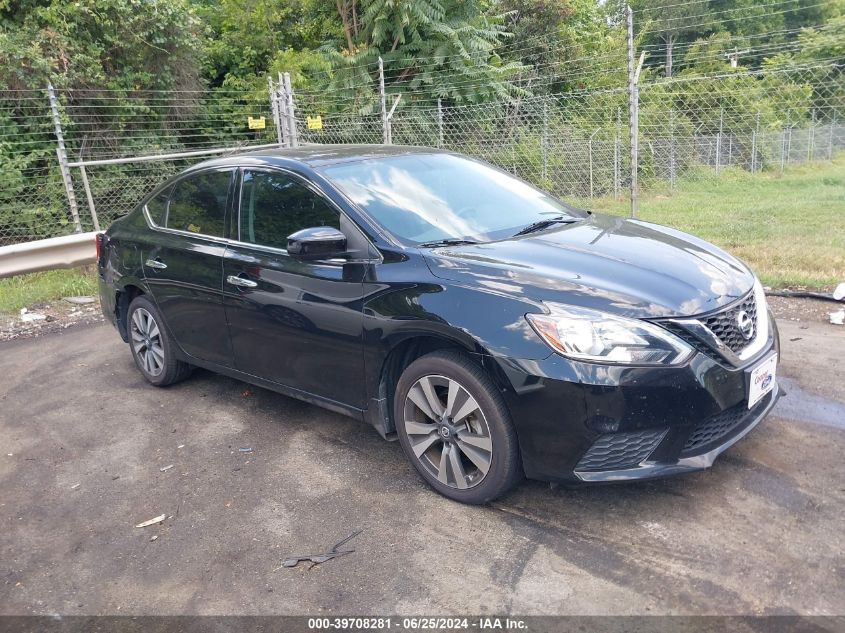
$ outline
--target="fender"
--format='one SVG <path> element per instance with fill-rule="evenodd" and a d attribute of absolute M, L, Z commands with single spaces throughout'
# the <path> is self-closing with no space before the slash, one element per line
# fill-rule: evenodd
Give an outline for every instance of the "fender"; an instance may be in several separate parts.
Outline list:
<path fill-rule="evenodd" d="M 365 281 L 365 299 L 363 309 L 363 345 L 369 406 L 364 418 L 389 440 L 393 429 L 389 404 L 393 397 L 385 373 L 391 371 L 387 364 L 393 354 L 413 341 L 422 341 L 426 350 L 442 347 L 458 347 L 476 356 L 502 390 L 514 388 L 493 358 L 500 357 L 535 359 L 546 359 L 553 353 L 533 330 L 525 318 L 525 313 L 543 311 L 541 306 L 527 299 L 506 295 L 493 288 L 476 288 L 441 280 L 428 273 L 426 283 L 390 282 L 389 265 L 374 266 L 373 276 L 380 280 Z M 421 270 L 427 271 L 420 257 Z"/>

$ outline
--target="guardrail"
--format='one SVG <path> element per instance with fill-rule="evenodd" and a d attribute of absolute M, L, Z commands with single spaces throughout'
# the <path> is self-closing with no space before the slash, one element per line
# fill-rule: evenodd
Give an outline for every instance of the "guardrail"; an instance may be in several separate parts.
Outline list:
<path fill-rule="evenodd" d="M 70 268 L 96 262 L 95 232 L 86 232 L 0 247 L 0 278 L 26 273 L 62 268 Z"/>

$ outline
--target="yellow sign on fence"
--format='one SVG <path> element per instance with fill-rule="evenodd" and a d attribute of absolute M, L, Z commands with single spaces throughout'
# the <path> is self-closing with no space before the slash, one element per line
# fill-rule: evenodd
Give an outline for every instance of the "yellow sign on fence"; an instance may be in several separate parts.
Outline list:
<path fill-rule="evenodd" d="M 248 116 L 248 125 L 249 129 L 265 129 L 266 125 L 265 121 L 265 117 L 261 117 L 255 118 Z"/>
<path fill-rule="evenodd" d="M 320 115 L 314 117 L 308 116 L 306 117 L 307 127 L 309 129 L 319 130 L 323 128 L 322 120 Z"/>

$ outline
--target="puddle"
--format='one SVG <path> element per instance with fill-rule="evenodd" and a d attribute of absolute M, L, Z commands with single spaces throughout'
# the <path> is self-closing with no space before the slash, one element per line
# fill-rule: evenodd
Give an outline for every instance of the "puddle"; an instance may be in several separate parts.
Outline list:
<path fill-rule="evenodd" d="M 784 388 L 787 395 L 778 401 L 772 413 L 773 415 L 798 421 L 805 421 L 841 429 L 845 429 L 845 404 L 828 398 L 808 393 L 801 388 L 795 380 L 779 376 L 778 380 Z"/>

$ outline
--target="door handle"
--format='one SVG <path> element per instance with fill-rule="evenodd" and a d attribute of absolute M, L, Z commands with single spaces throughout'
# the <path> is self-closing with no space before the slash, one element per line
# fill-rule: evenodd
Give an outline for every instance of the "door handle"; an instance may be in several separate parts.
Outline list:
<path fill-rule="evenodd" d="M 256 288 L 259 284 L 256 282 L 242 277 L 230 275 L 226 278 L 228 283 L 239 287 L 248 288 Z"/>
<path fill-rule="evenodd" d="M 163 270 L 167 268 L 166 264 L 160 261 L 153 259 L 148 259 L 145 263 L 146 266 L 155 269 L 159 270 Z"/>

